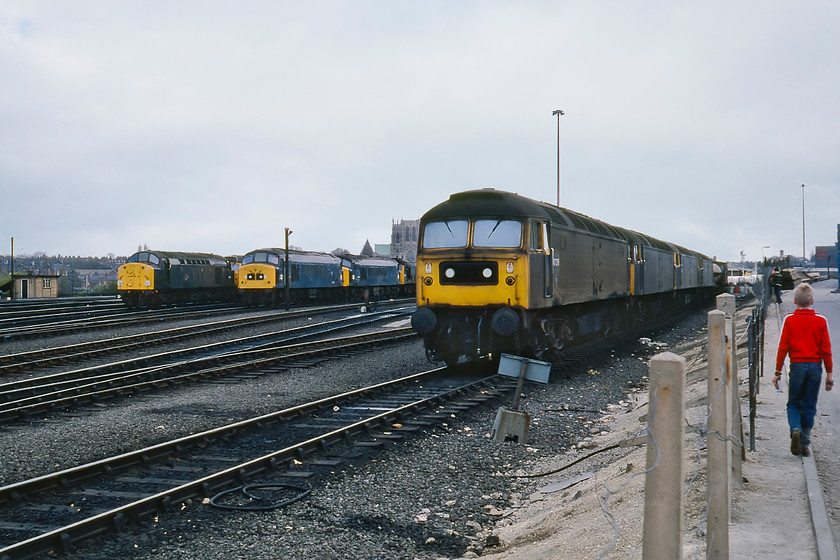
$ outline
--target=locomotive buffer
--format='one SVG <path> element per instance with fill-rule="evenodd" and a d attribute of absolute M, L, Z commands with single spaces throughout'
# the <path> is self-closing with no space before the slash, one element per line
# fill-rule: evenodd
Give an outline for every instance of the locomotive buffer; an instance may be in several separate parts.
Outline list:
<path fill-rule="evenodd" d="M 491 436 L 496 441 L 511 441 L 521 443 L 526 443 L 530 421 L 530 416 L 520 409 L 521 394 L 525 380 L 548 384 L 551 363 L 503 353 L 500 360 L 498 371 L 500 375 L 517 378 L 517 385 L 512 408 L 500 407 L 497 412 Z"/>

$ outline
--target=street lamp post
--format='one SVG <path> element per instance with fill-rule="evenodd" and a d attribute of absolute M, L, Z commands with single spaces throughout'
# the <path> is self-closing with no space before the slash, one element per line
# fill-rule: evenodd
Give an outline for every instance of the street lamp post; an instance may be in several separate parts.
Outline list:
<path fill-rule="evenodd" d="M 770 248 L 770 246 L 763 246 L 761 247 L 762 259 L 762 264 L 765 265 L 766 263 L 766 258 L 764 254 L 764 249 Z"/>
<path fill-rule="evenodd" d="M 560 116 L 564 115 L 564 111 L 558 109 L 552 112 L 552 116 L 557 116 L 557 206 L 559 207 L 561 203 L 561 190 L 560 167 Z"/>
<path fill-rule="evenodd" d="M 805 236 L 805 185 L 803 184 L 801 185 L 802 191 L 802 228 L 803 250 L 803 260 L 807 261 L 806 249 Z"/>

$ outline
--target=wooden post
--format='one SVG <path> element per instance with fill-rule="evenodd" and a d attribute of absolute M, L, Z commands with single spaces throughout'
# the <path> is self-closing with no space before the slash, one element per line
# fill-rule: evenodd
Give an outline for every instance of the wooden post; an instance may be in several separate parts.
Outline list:
<path fill-rule="evenodd" d="M 736 323 L 735 319 L 736 309 L 736 299 L 734 295 L 728 294 L 721 294 L 716 297 L 717 309 L 725 313 L 727 326 L 726 333 L 727 380 L 731 393 L 730 405 L 731 433 L 733 442 L 730 446 L 731 455 L 731 463 L 732 487 L 741 489 L 743 480 L 742 467 L 742 460 L 745 456 L 745 447 L 734 442 L 744 442 L 741 414 L 739 387 L 739 376 L 737 352 Z"/>
<path fill-rule="evenodd" d="M 754 307 L 749 325 L 749 339 L 748 343 L 750 355 L 749 380 L 749 401 L 750 451 L 755 451 L 755 427 L 757 401 L 756 396 L 758 384 L 759 359 L 758 354 L 758 326 L 759 314 Z"/>
<path fill-rule="evenodd" d="M 730 482 L 730 428 L 728 399 L 730 394 L 729 388 L 726 383 L 725 316 L 723 312 L 715 310 L 708 313 L 708 330 L 709 334 L 708 349 L 708 412 L 707 435 L 708 464 L 707 469 L 707 496 L 708 510 L 706 532 L 707 558 L 711 560 L 729 560 Z"/>
<path fill-rule="evenodd" d="M 649 437 L 647 448 L 647 471 L 645 485 L 643 544 L 643 560 L 679 560 L 682 556 L 683 514 L 684 510 L 683 493 L 684 472 L 683 468 L 684 394 L 686 361 L 683 357 L 667 352 L 655 356 L 650 360 Z"/>

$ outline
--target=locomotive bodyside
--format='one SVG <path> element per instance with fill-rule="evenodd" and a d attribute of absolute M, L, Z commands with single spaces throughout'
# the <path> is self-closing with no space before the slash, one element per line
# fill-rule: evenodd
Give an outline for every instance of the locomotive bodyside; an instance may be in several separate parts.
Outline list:
<path fill-rule="evenodd" d="M 621 330 L 680 305 L 693 302 L 713 283 L 711 261 L 697 253 L 557 207 L 501 191 L 486 189 L 455 194 L 425 214 L 421 220 L 417 265 L 417 309 L 411 323 L 423 337 L 429 357 L 453 363 L 463 356 L 470 358 L 508 352 L 544 358 L 569 345 Z"/>
<path fill-rule="evenodd" d="M 119 267 L 117 285 L 119 295 L 126 304 L 133 307 L 144 306 L 155 307 L 165 304 L 193 302 L 226 301 L 234 298 L 233 273 L 230 263 L 222 256 L 205 253 L 190 253 L 159 251 L 139 251 L 131 256 L 125 264 Z"/>
<path fill-rule="evenodd" d="M 370 296 L 383 297 L 392 297 L 412 291 L 414 286 L 401 283 L 400 274 L 400 264 L 395 259 L 349 255 L 336 256 L 327 253 L 293 250 L 289 250 L 289 296 L 291 301 L 319 300 L 324 301 L 367 301 Z M 252 251 L 244 256 L 239 271 L 238 287 L 242 302 L 251 305 L 276 305 L 285 301 L 285 249 L 274 248 Z"/>
<path fill-rule="evenodd" d="M 284 249 L 271 248 L 252 251 L 244 256 L 240 267 L 238 289 L 243 302 L 253 305 L 275 305 L 285 301 L 286 278 L 286 253 Z M 341 259 L 325 253 L 289 250 L 289 281 L 290 299 L 298 301 L 308 298 L 323 296 L 329 292 L 324 290 L 341 286 Z"/>

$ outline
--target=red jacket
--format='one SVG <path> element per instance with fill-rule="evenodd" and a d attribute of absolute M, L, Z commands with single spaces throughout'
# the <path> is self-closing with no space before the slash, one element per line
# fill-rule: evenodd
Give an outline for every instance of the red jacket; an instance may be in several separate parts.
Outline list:
<path fill-rule="evenodd" d="M 799 308 L 785 318 L 779 343 L 776 361 L 776 372 L 782 371 L 786 356 L 790 356 L 790 362 L 823 362 L 826 373 L 832 373 L 833 367 L 831 345 L 827 320 L 810 308 Z"/>

